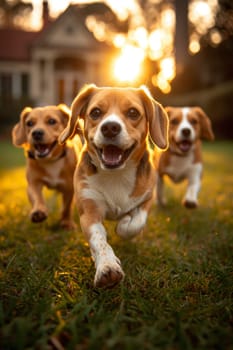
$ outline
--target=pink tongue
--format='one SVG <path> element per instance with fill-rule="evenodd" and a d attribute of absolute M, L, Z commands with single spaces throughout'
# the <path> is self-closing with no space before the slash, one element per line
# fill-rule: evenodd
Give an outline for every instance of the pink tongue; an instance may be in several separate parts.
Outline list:
<path fill-rule="evenodd" d="M 102 158 L 105 163 L 105 164 L 110 166 L 114 166 L 120 163 L 121 160 L 123 155 L 123 151 L 119 148 L 113 145 L 108 145 L 103 148 Z"/>
<path fill-rule="evenodd" d="M 181 151 L 186 152 L 189 150 L 191 145 L 190 142 L 186 141 L 182 141 L 179 146 L 181 150 Z"/>

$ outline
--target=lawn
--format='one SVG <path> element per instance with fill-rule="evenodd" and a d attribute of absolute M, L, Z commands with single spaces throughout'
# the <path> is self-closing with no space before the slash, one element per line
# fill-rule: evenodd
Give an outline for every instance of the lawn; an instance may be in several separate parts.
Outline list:
<path fill-rule="evenodd" d="M 215 142 L 204 145 L 204 156 L 205 170 L 199 200 L 201 205 L 195 210 L 187 210 L 180 205 L 186 184 L 174 185 L 167 181 L 166 191 L 169 205 L 164 209 L 153 206 L 145 232 L 133 242 L 121 240 L 114 232 L 114 224 L 107 222 L 109 232 L 109 240 L 122 262 L 126 277 L 121 285 L 111 290 L 99 290 L 93 288 L 94 269 L 89 250 L 79 227 L 76 232 L 59 229 L 57 222 L 59 217 L 60 197 L 53 192 L 45 191 L 50 213 L 47 222 L 40 224 L 32 224 L 28 218 L 30 207 L 27 199 L 23 152 L 4 141 L 0 145 L 0 245 L 0 349 L 43 349 L 73 349 L 78 350 L 97 349 L 178 349 L 233 349 L 233 158 L 233 142 Z M 74 212 L 78 225 L 78 213 Z"/>

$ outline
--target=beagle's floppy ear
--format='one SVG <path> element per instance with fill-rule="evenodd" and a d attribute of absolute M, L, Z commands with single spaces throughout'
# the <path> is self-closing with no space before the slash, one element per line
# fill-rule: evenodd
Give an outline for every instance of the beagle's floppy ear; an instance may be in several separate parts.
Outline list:
<path fill-rule="evenodd" d="M 57 107 L 61 113 L 61 119 L 62 123 L 64 126 L 65 127 L 67 126 L 70 116 L 70 110 L 67 105 L 62 103 L 63 104 L 59 104 Z"/>
<path fill-rule="evenodd" d="M 25 127 L 25 119 L 31 111 L 33 109 L 30 107 L 25 107 L 21 113 L 20 116 L 20 120 L 14 127 L 12 131 L 12 141 L 15 146 L 19 147 L 24 145 L 27 141 L 27 139 Z"/>
<path fill-rule="evenodd" d="M 211 122 L 210 120 L 204 111 L 199 107 L 194 107 L 194 110 L 196 113 L 198 115 L 201 128 L 201 135 L 200 135 L 202 139 L 211 140 L 209 141 L 214 140 L 214 134 L 212 128 Z"/>
<path fill-rule="evenodd" d="M 162 105 L 155 101 L 146 87 L 143 86 L 139 88 L 143 95 L 143 100 L 149 124 L 149 130 L 152 141 L 162 150 L 166 150 L 168 146 L 168 117 L 166 112 Z"/>
<path fill-rule="evenodd" d="M 165 110 L 167 114 L 169 120 L 171 116 L 171 115 L 174 110 L 174 107 L 168 106 L 167 107 L 166 105 Z"/>
<path fill-rule="evenodd" d="M 97 88 L 95 84 L 90 84 L 81 89 L 81 90 L 74 100 L 71 106 L 71 116 L 68 123 L 67 127 L 64 130 L 59 137 L 59 141 L 62 145 L 68 138 L 72 138 L 76 134 L 76 130 L 79 134 L 80 133 L 79 128 L 78 118 L 83 118 L 89 101 L 93 93 Z"/>

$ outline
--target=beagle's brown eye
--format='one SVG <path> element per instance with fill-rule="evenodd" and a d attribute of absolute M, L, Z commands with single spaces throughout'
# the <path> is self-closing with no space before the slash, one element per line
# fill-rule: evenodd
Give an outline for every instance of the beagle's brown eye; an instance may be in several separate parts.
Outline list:
<path fill-rule="evenodd" d="M 197 120 L 193 118 L 192 117 L 191 121 L 190 121 L 192 125 L 196 125 L 197 124 Z"/>
<path fill-rule="evenodd" d="M 140 115 L 139 111 L 135 108 L 134 109 L 133 107 L 129 109 L 126 114 L 128 118 L 133 119 L 131 120 L 135 120 L 138 119 Z"/>
<path fill-rule="evenodd" d="M 179 119 L 178 118 L 174 118 L 170 120 L 170 124 L 175 126 L 176 125 L 180 124 L 179 123 Z"/>
<path fill-rule="evenodd" d="M 34 123 L 32 120 L 28 120 L 26 123 L 26 126 L 31 127 L 35 124 Z"/>
<path fill-rule="evenodd" d="M 102 111 L 98 108 L 93 108 L 90 113 L 90 117 L 94 120 L 96 120 L 102 115 Z"/>
<path fill-rule="evenodd" d="M 53 125 L 57 123 L 57 121 L 53 118 L 49 118 L 48 120 L 48 124 L 51 125 Z"/>

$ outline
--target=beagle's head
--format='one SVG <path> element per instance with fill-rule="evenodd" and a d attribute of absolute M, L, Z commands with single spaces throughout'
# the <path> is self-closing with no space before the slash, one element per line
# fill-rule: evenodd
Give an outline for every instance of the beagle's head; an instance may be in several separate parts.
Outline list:
<path fill-rule="evenodd" d="M 57 106 L 50 106 L 33 108 L 29 107 L 24 108 L 20 116 L 20 120 L 14 127 L 12 133 L 12 140 L 14 145 L 16 146 L 25 148 L 35 159 L 42 158 L 51 158 L 57 155 L 57 153 L 61 147 L 58 143 L 58 137 L 67 125 L 69 119 L 70 111 L 66 105 L 61 104 Z"/>
<path fill-rule="evenodd" d="M 110 169 L 123 168 L 129 159 L 133 160 L 137 162 L 145 151 L 147 136 L 150 134 L 152 140 L 160 149 L 167 149 L 167 143 L 168 121 L 166 112 L 160 104 L 154 100 L 145 87 L 137 88 L 122 88 L 106 87 L 100 88 L 93 85 L 87 85 L 78 95 L 73 102 L 71 108 L 71 117 L 68 125 L 60 137 L 60 142 L 63 143 L 68 137 L 73 137 L 76 131 L 78 119 L 82 118 L 84 122 L 84 133 L 87 149 L 91 157 L 93 162 L 97 167 L 99 164 L 102 169 Z"/>
<path fill-rule="evenodd" d="M 165 107 L 169 118 L 169 140 L 170 148 L 176 152 L 181 154 L 185 154 L 189 152 L 193 147 L 194 143 L 199 139 L 213 140 L 214 136 L 211 125 L 211 121 L 200 107 Z"/>

